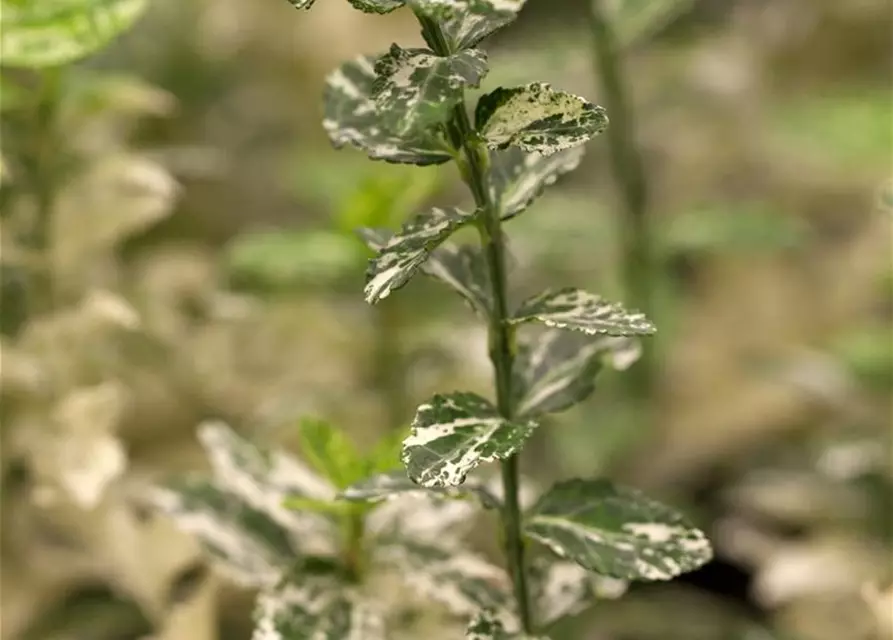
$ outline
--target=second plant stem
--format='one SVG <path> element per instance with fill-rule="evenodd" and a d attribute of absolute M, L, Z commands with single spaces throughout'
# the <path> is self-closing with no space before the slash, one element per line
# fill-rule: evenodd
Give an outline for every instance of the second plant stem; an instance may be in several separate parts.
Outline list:
<path fill-rule="evenodd" d="M 489 354 L 494 368 L 497 409 L 504 419 L 512 419 L 512 373 L 514 354 L 514 331 L 507 321 L 509 317 L 508 310 L 505 247 L 498 207 L 487 188 L 489 157 L 486 147 L 479 142 L 467 115 L 464 104 L 460 102 L 454 109 L 448 126 L 453 145 L 462 151 L 462 158 L 459 162 L 463 178 L 472 192 L 480 217 L 478 225 L 489 274 L 493 300 L 488 330 Z M 518 614 L 523 633 L 533 633 L 533 620 L 528 589 L 524 542 L 521 527 L 521 511 L 519 497 L 519 460 L 517 454 L 502 461 L 501 470 L 504 499 L 502 518 L 506 559 L 512 579 Z M 439 25 L 431 19 L 418 15 L 426 39 L 437 55 L 446 56 L 453 53 Z"/>

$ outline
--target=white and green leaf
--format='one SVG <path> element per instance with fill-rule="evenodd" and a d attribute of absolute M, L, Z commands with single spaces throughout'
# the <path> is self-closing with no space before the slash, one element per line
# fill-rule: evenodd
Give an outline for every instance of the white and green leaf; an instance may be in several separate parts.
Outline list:
<path fill-rule="evenodd" d="M 511 629 L 497 612 L 485 610 L 478 613 L 471 621 L 466 630 L 466 640 L 549 640 L 544 636 L 531 636 Z"/>
<path fill-rule="evenodd" d="M 429 254 L 428 260 L 421 266 L 421 272 L 440 281 L 462 296 L 472 309 L 482 317 L 487 318 L 492 310 L 493 299 L 485 262 L 480 250 L 466 245 L 458 245 L 444 243 Z M 358 234 L 368 247 L 376 251 L 381 251 L 393 234 L 389 230 L 364 228 L 358 230 Z"/>
<path fill-rule="evenodd" d="M 287 0 L 291 5 L 297 9 L 302 10 L 308 10 L 312 7 L 316 0 Z"/>
<path fill-rule="evenodd" d="M 611 577 L 626 580 L 652 581 L 667 580 L 700 567 L 712 559 L 712 548 L 704 533 L 690 524 L 680 512 L 647 497 L 633 489 L 618 487 L 606 480 L 571 479 L 555 485 L 541 497 L 528 515 L 525 527 L 526 535 L 544 544 L 561 557 L 574 561 L 586 569 Z"/>
<path fill-rule="evenodd" d="M 511 606 L 511 584 L 505 571 L 482 558 L 465 550 L 457 549 L 452 545 L 441 545 L 404 539 L 394 544 L 381 546 L 375 550 L 374 560 L 385 570 L 397 570 L 412 591 L 444 605 L 454 614 L 461 616 L 471 616 L 480 609 L 508 610 Z"/>
<path fill-rule="evenodd" d="M 509 321 L 515 324 L 537 320 L 551 327 L 573 330 L 594 335 L 604 335 L 621 337 L 653 334 L 656 330 L 654 326 L 642 313 L 625 309 L 621 304 L 609 302 L 597 295 L 576 288 L 566 288 L 558 290 L 549 290 L 524 302 Z"/>
<path fill-rule="evenodd" d="M 471 497 L 476 499 L 487 508 L 498 508 L 501 502 L 481 483 L 469 481 L 458 487 L 454 486 L 433 488 L 425 488 L 412 481 L 403 470 L 377 474 L 347 487 L 339 496 L 348 501 L 377 503 L 397 499 L 404 498 L 409 495 L 422 495 L 452 499 L 465 499 Z"/>
<path fill-rule="evenodd" d="M 147 0 L 34 0 L 30 1 L 2 0 L 0 4 L 0 66 L 40 68 L 62 65 L 81 59 L 107 46 L 116 38 L 133 27 L 148 5 Z"/>
<path fill-rule="evenodd" d="M 515 145 L 526 151 L 549 155 L 581 145 L 604 130 L 609 122 L 603 108 L 592 104 L 579 96 L 552 89 L 548 83 L 532 83 L 527 85 L 510 88 L 500 88 L 481 97 L 475 109 L 476 126 L 490 148 L 501 149 Z"/>
<path fill-rule="evenodd" d="M 305 577 L 302 581 L 289 580 L 277 586 L 275 590 L 264 591 L 259 595 L 254 615 L 255 625 L 252 640 L 385 640 L 385 627 L 383 618 L 375 607 L 346 585 L 330 578 Z"/>
<path fill-rule="evenodd" d="M 452 51 L 473 47 L 485 38 L 514 20 L 524 5 L 526 0 L 410 0 L 410 4 L 417 10 L 439 21 Z"/>
<path fill-rule="evenodd" d="M 468 473 L 483 463 L 501 460 L 516 453 L 533 432 L 538 423 L 529 419 L 511 421 L 504 419 L 490 402 L 473 393 L 459 392 L 449 395 L 435 395 L 431 401 L 420 406 L 413 421 L 411 434 L 404 442 L 402 459 L 411 479 L 422 486 L 433 487 L 455 486 L 463 483 Z"/>
<path fill-rule="evenodd" d="M 477 87 L 487 71 L 487 58 L 485 53 L 479 50 L 466 50 L 446 57 L 438 56 L 426 49 L 404 49 L 393 43 L 388 53 L 378 59 L 375 65 L 376 80 L 373 85 L 373 93 L 379 118 L 383 127 L 401 137 L 445 123 L 450 117 L 453 107 L 461 102 L 465 87 Z"/>
<path fill-rule="evenodd" d="M 474 515 L 480 508 L 475 502 L 448 498 L 436 493 L 415 493 L 407 492 L 400 498 L 379 503 L 367 517 L 366 528 L 370 538 L 387 542 L 396 539 L 406 539 L 418 542 L 429 541 L 444 545 L 459 546 L 461 541 L 471 530 L 475 522 Z"/>
<path fill-rule="evenodd" d="M 593 588 L 594 578 L 593 574 L 574 562 L 553 559 L 537 558 L 529 567 L 531 598 L 541 626 L 546 627 L 563 618 L 580 614 L 595 602 L 596 596 Z"/>
<path fill-rule="evenodd" d="M 324 94 L 324 116 L 323 125 L 333 145 L 337 148 L 350 145 L 363 150 L 373 159 L 396 163 L 423 165 L 441 164 L 452 160 L 451 149 L 442 132 L 431 130 L 404 137 L 398 136 L 382 127 L 372 94 L 372 87 L 376 80 L 375 67 L 375 58 L 370 56 L 360 56 L 343 64 L 326 78 Z"/>
<path fill-rule="evenodd" d="M 268 515 L 273 521 L 299 537 L 302 548 L 314 553 L 333 552 L 331 522 L 319 513 L 293 511 L 284 506 L 288 498 L 303 498 L 319 501 L 332 501 L 336 494 L 335 488 L 298 461 L 282 452 L 262 447 L 243 438 L 225 424 L 218 422 L 206 422 L 199 427 L 199 439 L 207 451 L 217 482 L 248 505 Z"/>
<path fill-rule="evenodd" d="M 434 208 L 429 211 L 416 217 L 404 225 L 400 232 L 390 238 L 377 257 L 370 261 L 366 276 L 365 297 L 367 302 L 374 304 L 385 298 L 394 290 L 406 284 L 425 263 L 434 249 L 448 238 L 454 231 L 473 220 L 476 214 L 470 214 L 455 208 L 444 209 Z"/>
<path fill-rule="evenodd" d="M 578 146 L 548 155 L 537 153 L 527 153 L 519 148 L 513 147 L 492 153 L 488 187 L 492 200 L 498 203 L 500 214 L 503 220 L 511 219 L 522 212 L 544 191 L 545 187 L 554 184 L 561 175 L 571 172 L 579 166 L 585 151 L 584 146 Z"/>
<path fill-rule="evenodd" d="M 233 580 L 245 586 L 270 586 L 276 583 L 295 560 L 297 552 L 292 535 L 266 514 L 247 505 L 237 497 L 205 478 L 185 477 L 161 486 L 152 487 L 147 493 L 147 501 L 152 508 L 171 518 L 176 527 L 195 538 Z"/>
<path fill-rule="evenodd" d="M 385 14 L 396 10 L 404 5 L 404 0 L 349 0 L 350 4 L 354 7 L 366 13 L 379 14 Z"/>
<path fill-rule="evenodd" d="M 513 393 L 515 397 L 515 416 L 532 416 L 563 411 L 589 397 L 595 388 L 595 379 L 606 359 L 612 363 L 622 358 L 635 349 L 636 339 L 588 335 L 556 329 L 549 329 L 520 344 L 514 363 L 513 380 Z"/>

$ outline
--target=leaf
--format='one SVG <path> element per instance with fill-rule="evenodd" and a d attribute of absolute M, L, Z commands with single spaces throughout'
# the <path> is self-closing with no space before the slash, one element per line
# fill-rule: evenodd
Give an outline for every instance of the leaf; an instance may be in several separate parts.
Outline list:
<path fill-rule="evenodd" d="M 378 611 L 354 592 L 335 580 L 310 578 L 299 583 L 289 581 L 279 586 L 275 590 L 261 593 L 258 599 L 254 616 L 256 625 L 251 640 L 383 640 L 385 636 L 384 622 Z"/>
<path fill-rule="evenodd" d="M 617 487 L 607 480 L 573 479 L 556 484 L 538 501 L 529 514 L 525 529 L 527 535 L 549 547 L 555 553 L 576 562 L 585 568 L 614 578 L 645 581 L 668 580 L 704 565 L 712 558 L 711 546 L 704 533 L 694 527 L 678 512 L 632 489 Z"/>
<path fill-rule="evenodd" d="M 549 640 L 544 636 L 530 636 L 521 633 L 508 631 L 504 623 L 494 611 L 485 610 L 478 613 L 469 625 L 466 631 L 466 640 Z"/>
<path fill-rule="evenodd" d="M 603 108 L 593 105 L 580 97 L 552 89 L 548 83 L 533 83 L 512 88 L 500 88 L 480 98 L 475 111 L 476 126 L 490 148 L 503 149 L 509 146 L 517 146 L 527 151 L 548 155 L 583 144 L 606 128 L 608 120 Z"/>
<path fill-rule="evenodd" d="M 331 523 L 318 513 L 296 512 L 285 507 L 286 499 L 296 497 L 327 501 L 334 500 L 335 488 L 294 459 L 281 452 L 263 448 L 239 436 L 225 424 L 218 422 L 205 422 L 199 428 L 199 438 L 207 452 L 218 483 L 253 508 L 268 514 L 271 519 L 289 531 L 299 534 L 303 550 L 315 553 L 331 553 L 333 545 Z"/>
<path fill-rule="evenodd" d="M 437 279 L 448 286 L 464 298 L 474 311 L 484 318 L 489 317 L 493 304 L 493 300 L 484 259 L 479 250 L 469 246 L 444 243 L 429 254 L 427 262 L 422 265 L 421 270 L 424 274 Z M 357 231 L 362 240 L 373 250 L 381 251 L 393 234 L 389 230 L 364 228 Z"/>
<path fill-rule="evenodd" d="M 381 127 L 372 94 L 372 88 L 376 78 L 374 67 L 375 57 L 360 56 L 346 63 L 327 76 L 324 94 L 324 115 L 323 125 L 333 145 L 338 148 L 348 144 L 363 150 L 373 159 L 396 163 L 423 165 L 441 164 L 452 160 L 451 149 L 441 132 L 428 131 L 403 138 L 385 130 Z"/>
<path fill-rule="evenodd" d="M 593 588 L 593 575 L 576 563 L 559 560 L 538 558 L 539 562 L 530 562 L 529 575 L 532 602 L 539 616 L 539 622 L 542 627 L 548 626 L 565 617 L 577 615 L 593 604 L 596 598 Z"/>
<path fill-rule="evenodd" d="M 617 351 L 622 355 L 632 347 L 629 343 L 636 342 L 631 338 L 595 337 L 573 333 L 557 329 L 550 329 L 540 334 L 533 340 L 521 343 L 515 360 L 513 373 L 516 416 L 534 416 L 546 413 L 559 413 L 586 399 L 595 389 L 595 377 L 602 368 L 603 360 L 612 356 L 612 352 Z"/>
<path fill-rule="evenodd" d="M 611 303 L 596 295 L 572 287 L 558 290 L 549 290 L 524 302 L 509 321 L 514 324 L 537 320 L 549 326 L 588 333 L 622 337 L 638 335 L 649 335 L 655 333 L 655 327 L 642 313 L 627 310 L 618 303 Z"/>
<path fill-rule="evenodd" d="M 375 503 L 404 497 L 410 494 L 431 495 L 454 499 L 463 499 L 470 496 L 476 497 L 485 508 L 496 508 L 500 507 L 500 501 L 488 491 L 484 485 L 476 482 L 467 482 L 460 487 L 423 488 L 408 478 L 405 471 L 401 470 L 374 475 L 348 487 L 343 491 L 340 497 L 350 501 Z"/>
<path fill-rule="evenodd" d="M 438 20 L 452 50 L 456 51 L 473 47 L 489 35 L 513 21 L 524 5 L 526 0 L 411 0 L 410 4 L 419 11 Z"/>
<path fill-rule="evenodd" d="M 469 533 L 475 521 L 474 516 L 478 509 L 477 505 L 470 501 L 449 499 L 430 491 L 423 493 L 423 488 L 418 492 L 405 492 L 400 498 L 379 503 L 367 518 L 367 532 L 371 538 L 387 542 L 396 538 L 412 540 L 418 542 L 427 541 L 458 546 L 463 537 Z"/>
<path fill-rule="evenodd" d="M 87 56 L 107 46 L 118 36 L 131 28 L 142 15 L 147 6 L 147 0 L 48 0 L 20 2 L 4 0 L 0 3 L 0 62 L 3 66 L 39 68 L 66 64 Z"/>
<path fill-rule="evenodd" d="M 350 4 L 356 8 L 366 13 L 381 14 L 385 14 L 396 10 L 404 5 L 404 0 L 349 0 Z"/>
<path fill-rule="evenodd" d="M 297 552 L 290 534 L 266 514 L 243 503 L 239 498 L 207 479 L 196 477 L 186 477 L 161 486 L 151 488 L 147 496 L 149 504 L 172 519 L 180 530 L 195 537 L 208 552 L 221 562 L 222 567 L 232 579 L 245 586 L 270 586 L 276 583 L 294 560 Z"/>
<path fill-rule="evenodd" d="M 368 303 L 374 304 L 385 298 L 394 290 L 406 284 L 425 262 L 432 251 L 456 230 L 474 219 L 476 213 L 469 214 L 455 208 L 444 209 L 434 208 L 429 211 L 416 217 L 404 225 L 399 233 L 390 238 L 377 257 L 370 261 L 366 276 L 365 298 Z"/>
<path fill-rule="evenodd" d="M 511 584 L 505 571 L 474 554 L 448 546 L 444 547 L 438 545 L 403 539 L 399 543 L 382 546 L 376 549 L 375 562 L 381 566 L 380 571 L 396 569 L 412 591 L 444 605 L 453 613 L 460 616 L 470 616 L 483 607 L 506 611 L 511 605 Z"/>
<path fill-rule="evenodd" d="M 299 433 L 302 454 L 315 469 L 339 489 L 343 489 L 365 475 L 363 462 L 357 449 L 344 433 L 338 430 L 325 420 L 305 419 L 300 422 Z"/>
<path fill-rule="evenodd" d="M 582 145 L 549 155 L 544 155 L 537 153 L 527 153 L 520 149 L 512 147 L 491 154 L 491 168 L 488 187 L 492 199 L 498 203 L 502 219 L 507 220 L 516 216 L 526 209 L 543 191 L 548 186 L 554 184 L 558 177 L 575 169 L 579 166 L 585 150 Z"/>
<path fill-rule="evenodd" d="M 430 402 L 419 407 L 413 421 L 411 434 L 404 442 L 402 459 L 412 480 L 425 487 L 455 486 L 463 483 L 468 473 L 482 463 L 503 459 L 517 452 L 538 425 L 532 420 L 510 421 L 500 416 L 495 407 L 486 400 L 473 393 L 460 392 L 449 395 L 435 395 Z"/>
<path fill-rule="evenodd" d="M 453 107 L 461 102 L 465 86 L 477 87 L 487 71 L 487 58 L 484 52 L 477 50 L 469 50 L 445 57 L 438 56 L 426 49 L 404 49 L 393 43 L 388 53 L 377 60 L 374 71 L 378 77 L 373 84 L 372 91 L 380 121 L 383 127 L 400 136 L 425 130 L 444 123 L 449 119 Z"/>
<path fill-rule="evenodd" d="M 297 9 L 302 10 L 308 10 L 312 7 L 316 0 L 287 0 L 291 5 Z"/>

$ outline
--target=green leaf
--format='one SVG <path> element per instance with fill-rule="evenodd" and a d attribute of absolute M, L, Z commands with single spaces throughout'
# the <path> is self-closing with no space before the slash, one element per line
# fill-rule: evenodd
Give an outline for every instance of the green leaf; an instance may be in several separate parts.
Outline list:
<path fill-rule="evenodd" d="M 398 543 L 378 547 L 375 552 L 375 562 L 380 563 L 381 571 L 397 569 L 412 591 L 444 605 L 453 613 L 460 616 L 470 616 L 482 608 L 491 608 L 495 610 L 508 610 L 511 605 L 511 584 L 505 571 L 476 555 L 450 545 L 444 546 L 403 539 Z"/>
<path fill-rule="evenodd" d="M 404 0 L 349 0 L 350 4 L 356 8 L 366 13 L 381 14 L 385 14 L 393 11 L 401 7 L 405 4 Z"/>
<path fill-rule="evenodd" d="M 502 219 L 507 220 L 516 216 L 526 209 L 543 191 L 548 186 L 553 184 L 560 176 L 578 168 L 586 149 L 581 145 L 550 155 L 544 155 L 537 153 L 526 153 L 520 149 L 512 147 L 502 151 L 497 151 L 491 154 L 491 168 L 488 187 L 492 199 L 498 203 Z"/>
<path fill-rule="evenodd" d="M 435 395 L 430 402 L 419 407 L 413 421 L 411 434 L 404 442 L 403 461 L 412 480 L 425 487 L 455 486 L 463 483 L 468 473 L 482 463 L 503 459 L 518 451 L 537 426 L 534 420 L 509 421 L 500 416 L 496 408 L 486 400 L 473 393 L 460 392 L 449 395 Z"/>
<path fill-rule="evenodd" d="M 318 513 L 298 512 L 286 508 L 284 504 L 289 497 L 302 497 L 322 501 L 332 501 L 336 493 L 334 488 L 295 459 L 281 452 L 261 447 L 239 436 L 225 424 L 218 422 L 206 422 L 199 427 L 199 439 L 207 451 L 217 482 L 253 508 L 264 512 L 274 521 L 291 532 L 300 534 L 302 544 L 318 552 L 329 552 L 333 546 L 331 523 Z"/>
<path fill-rule="evenodd" d="M 356 447 L 343 433 L 328 422 L 321 420 L 306 418 L 300 421 L 299 435 L 303 457 L 321 474 L 340 490 L 365 476 L 364 461 Z"/>
<path fill-rule="evenodd" d="M 419 11 L 438 20 L 452 50 L 460 50 L 472 47 L 499 29 L 512 22 L 525 4 L 525 0 L 411 0 L 410 4 Z"/>
<path fill-rule="evenodd" d="M 372 92 L 382 127 L 401 137 L 445 123 L 449 118 L 453 107 L 461 102 L 465 86 L 477 87 L 487 71 L 487 58 L 484 52 L 477 50 L 468 50 L 443 58 L 426 49 L 404 49 L 394 43 L 387 54 L 379 58 L 375 65 L 376 80 L 373 85 Z"/>
<path fill-rule="evenodd" d="M 170 517 L 179 529 L 195 538 L 216 559 L 231 578 L 244 586 L 269 586 L 276 583 L 294 560 L 298 552 L 289 533 L 266 514 L 247 505 L 237 497 L 207 479 L 196 477 L 185 477 L 160 486 L 152 487 L 147 496 L 149 504 L 155 509 Z"/>
<path fill-rule="evenodd" d="M 552 329 L 541 333 L 532 340 L 520 344 L 514 364 L 514 375 L 515 415 L 522 417 L 561 412 L 586 399 L 595 389 L 594 381 L 603 364 L 603 359 L 611 356 L 612 351 L 630 350 L 633 339 L 583 335 L 557 329 Z"/>
<path fill-rule="evenodd" d="M 608 120 L 603 108 L 592 104 L 580 97 L 552 89 L 548 83 L 533 83 L 523 86 L 511 88 L 500 88 L 480 98 L 475 111 L 476 126 L 490 148 L 503 149 L 509 146 L 517 146 L 527 151 L 548 155 L 583 144 L 606 128 Z"/>
<path fill-rule="evenodd" d="M 434 488 L 423 488 L 406 476 L 405 470 L 401 470 L 388 473 L 377 474 L 347 487 L 342 493 L 340 497 L 350 501 L 375 503 L 403 497 L 409 494 L 435 495 L 453 499 L 461 499 L 472 496 L 478 499 L 482 505 L 488 508 L 497 508 L 501 505 L 499 499 L 492 495 L 483 484 L 468 481 L 460 487 L 453 486 Z"/>
<path fill-rule="evenodd" d="M 428 260 L 421 267 L 422 273 L 441 281 L 463 297 L 473 310 L 482 317 L 489 317 L 493 305 L 493 301 L 485 261 L 479 249 L 468 246 L 444 243 L 429 254 Z M 358 234 L 372 250 L 381 251 L 393 234 L 386 229 L 358 229 Z"/>
<path fill-rule="evenodd" d="M 365 298 L 370 304 L 374 304 L 385 298 L 394 290 L 406 284 L 424 264 L 432 251 L 456 230 L 474 219 L 476 213 L 470 214 L 455 208 L 446 209 L 435 208 L 416 217 L 404 225 L 400 233 L 390 238 L 377 257 L 370 261 L 366 276 Z"/>
<path fill-rule="evenodd" d="M 517 632 L 508 631 L 505 624 L 495 612 L 489 610 L 485 610 L 480 612 L 473 618 L 466 631 L 466 640 L 549 640 L 544 636 L 531 636 Z"/>
<path fill-rule="evenodd" d="M 406 437 L 407 428 L 394 429 L 378 440 L 366 459 L 364 478 L 372 475 L 387 474 L 396 472 L 404 475 L 400 458 L 402 447 L 402 440 Z M 362 480 L 362 478 L 356 478 L 355 483 Z"/>
<path fill-rule="evenodd" d="M 544 323 L 548 326 L 601 335 L 620 336 L 650 335 L 656 332 L 654 325 L 640 312 L 626 310 L 621 304 L 608 302 L 601 297 L 576 288 L 565 288 L 558 290 L 550 290 L 525 301 L 509 321 L 514 324 L 536 320 Z"/>
<path fill-rule="evenodd" d="M 274 590 L 260 593 L 254 616 L 256 625 L 251 640 L 383 640 L 385 636 L 384 622 L 378 611 L 346 585 L 330 579 L 309 578 L 297 583 L 291 580 L 280 585 Z"/>
<path fill-rule="evenodd" d="M 431 130 L 404 138 L 382 128 L 372 95 L 372 88 L 376 78 L 374 67 L 375 57 L 361 56 L 342 65 L 327 77 L 324 93 L 324 115 L 323 125 L 333 145 L 337 148 L 350 145 L 363 150 L 373 159 L 396 163 L 423 165 L 441 164 L 452 160 L 452 150 L 441 132 Z"/>
<path fill-rule="evenodd" d="M 39 68 L 66 64 L 89 55 L 107 46 L 118 36 L 132 27 L 147 8 L 147 0 L 34 0 L 26 2 L 3 0 L 0 4 L 0 62 L 3 66 Z"/>
<path fill-rule="evenodd" d="M 585 568 L 614 578 L 645 581 L 668 580 L 704 565 L 712 558 L 711 546 L 703 532 L 693 527 L 680 513 L 632 489 L 617 487 L 607 480 L 573 479 L 556 484 L 541 497 L 528 516 L 525 531 L 528 536 L 546 545 L 559 556 L 572 560 Z"/>

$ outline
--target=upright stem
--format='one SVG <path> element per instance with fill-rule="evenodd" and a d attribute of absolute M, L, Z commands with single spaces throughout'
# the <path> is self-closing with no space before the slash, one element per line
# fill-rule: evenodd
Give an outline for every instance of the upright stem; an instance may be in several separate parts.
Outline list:
<path fill-rule="evenodd" d="M 636 145 L 635 118 L 623 77 L 622 59 L 616 36 L 602 0 L 591 0 L 590 21 L 595 60 L 601 82 L 605 105 L 612 122 L 605 132 L 608 139 L 613 177 L 621 193 L 625 211 L 623 222 L 623 266 L 625 287 L 631 303 L 651 318 L 652 302 L 651 282 L 653 263 L 651 228 L 648 212 L 648 193 L 643 160 Z M 642 362 L 631 370 L 628 378 L 635 398 L 644 403 L 652 396 L 655 374 L 653 350 L 647 345 L 643 345 Z"/>
<path fill-rule="evenodd" d="M 401 325 L 402 312 L 398 299 L 376 308 L 375 383 L 385 403 L 386 429 L 401 429 L 406 418 L 407 400 L 406 380 L 404 376 L 403 355 L 399 341 L 394 338 L 401 332 L 394 330 Z"/>
<path fill-rule="evenodd" d="M 494 367 L 497 407 L 502 417 L 512 419 L 512 371 L 514 355 L 514 333 L 507 321 L 508 317 L 505 247 L 498 207 L 493 201 L 487 187 L 489 156 L 486 147 L 479 142 L 467 115 L 464 104 L 460 103 L 455 108 L 449 124 L 449 132 L 455 146 L 462 149 L 464 161 L 461 165 L 463 177 L 472 192 L 481 217 L 478 227 L 487 264 L 494 301 L 488 329 L 489 354 Z M 528 592 L 524 542 L 521 531 L 521 511 L 519 501 L 519 460 L 516 454 L 501 462 L 501 470 L 504 498 L 502 517 L 506 558 L 512 578 L 518 613 L 523 631 L 528 634 L 533 633 L 533 619 Z M 435 21 L 417 14 L 427 40 L 438 55 L 448 55 L 452 53 L 440 27 Z"/>

